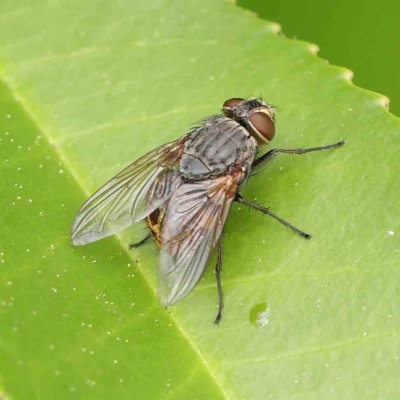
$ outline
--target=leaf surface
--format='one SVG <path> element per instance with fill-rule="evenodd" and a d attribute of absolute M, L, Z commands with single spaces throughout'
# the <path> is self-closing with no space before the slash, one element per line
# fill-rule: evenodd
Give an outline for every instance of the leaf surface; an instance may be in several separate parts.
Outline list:
<path fill-rule="evenodd" d="M 13 399 L 96 398 L 197 399 L 313 399 L 398 398 L 400 314 L 398 300 L 400 276 L 398 152 L 400 121 L 385 110 L 385 97 L 351 86 L 349 70 L 330 66 L 315 56 L 316 46 L 277 36 L 277 25 L 264 22 L 227 1 L 186 2 L 136 1 L 112 2 L 5 2 L 0 15 L 1 104 L 0 113 L 1 206 L 0 259 L 0 390 Z M 310 242 L 301 239 L 272 220 L 235 205 L 226 227 L 223 283 L 225 294 L 225 314 L 221 326 L 211 324 L 218 306 L 213 264 L 196 290 L 186 299 L 167 311 L 158 305 L 155 290 L 157 258 L 152 244 L 128 253 L 127 247 L 134 235 L 132 231 L 80 248 L 70 247 L 69 231 L 74 215 L 88 195 L 140 155 L 185 133 L 192 122 L 217 111 L 226 98 L 261 94 L 269 102 L 279 107 L 275 147 L 310 147 L 347 140 L 345 148 L 301 156 L 281 155 L 254 177 L 243 191 L 243 196 L 271 207 L 276 214 L 315 236 Z"/>

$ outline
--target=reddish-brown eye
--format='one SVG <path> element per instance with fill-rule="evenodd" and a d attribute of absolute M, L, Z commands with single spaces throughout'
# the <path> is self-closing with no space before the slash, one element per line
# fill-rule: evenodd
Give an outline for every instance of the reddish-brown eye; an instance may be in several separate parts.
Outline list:
<path fill-rule="evenodd" d="M 231 98 L 223 103 L 223 108 L 231 108 L 235 107 L 241 103 L 241 102 L 245 100 L 241 98 Z"/>
<path fill-rule="evenodd" d="M 251 124 L 256 131 L 261 135 L 264 140 L 270 141 L 274 138 L 275 132 L 275 127 L 274 123 L 270 117 L 266 113 L 262 112 L 255 112 L 249 116 L 249 120 Z"/>

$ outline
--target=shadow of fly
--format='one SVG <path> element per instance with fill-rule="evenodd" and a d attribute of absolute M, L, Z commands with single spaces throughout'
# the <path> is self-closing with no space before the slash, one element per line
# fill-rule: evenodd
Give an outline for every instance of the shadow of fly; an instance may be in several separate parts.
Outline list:
<path fill-rule="evenodd" d="M 277 154 L 301 154 L 340 147 L 344 141 L 329 145 L 305 149 L 297 148 L 291 149 L 275 148 L 258 157 L 259 148 L 269 143 L 275 136 L 275 111 L 273 106 L 259 99 L 232 98 L 223 103 L 222 114 L 208 117 L 185 135 L 150 152 L 131 164 L 109 181 L 89 198 L 78 211 L 72 226 L 71 237 L 72 243 L 78 246 L 93 242 L 113 234 L 137 222 L 145 220 L 149 229 L 147 236 L 138 243 L 130 245 L 130 248 L 138 247 L 152 237 L 160 250 L 159 262 L 158 295 L 160 303 L 166 307 L 178 302 L 188 295 L 199 282 L 210 260 L 213 250 L 217 249 L 216 275 L 220 306 L 214 323 L 220 323 L 223 310 L 223 294 L 221 280 L 223 245 L 223 231 L 229 212 L 234 201 L 240 203 L 270 216 L 307 240 L 312 237 L 271 212 L 269 208 L 247 201 L 239 193 L 249 178 L 251 171 L 270 160 Z"/>

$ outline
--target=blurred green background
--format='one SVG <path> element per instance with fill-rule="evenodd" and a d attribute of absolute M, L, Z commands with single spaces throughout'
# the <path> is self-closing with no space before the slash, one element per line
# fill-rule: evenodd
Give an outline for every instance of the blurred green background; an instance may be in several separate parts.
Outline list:
<path fill-rule="evenodd" d="M 337 0 L 329 2 L 316 0 L 305 0 L 301 1 L 293 0 L 279 1 L 257 0 L 238 0 L 237 4 L 242 7 L 256 12 L 261 18 L 277 22 L 282 26 L 283 31 L 287 36 L 317 44 L 320 49 L 319 56 L 327 60 L 332 64 L 349 68 L 354 72 L 354 83 L 359 86 L 388 96 L 390 100 L 390 111 L 400 117 L 400 58 L 399 54 L 400 28 L 400 2 L 395 0 Z"/>

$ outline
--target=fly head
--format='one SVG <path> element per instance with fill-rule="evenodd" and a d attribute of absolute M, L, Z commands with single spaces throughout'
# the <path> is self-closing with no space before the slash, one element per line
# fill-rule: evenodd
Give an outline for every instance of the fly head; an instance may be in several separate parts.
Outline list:
<path fill-rule="evenodd" d="M 250 134 L 256 139 L 259 145 L 263 145 L 269 143 L 274 138 L 275 132 L 275 111 L 272 105 L 270 105 L 260 99 L 252 99 L 232 98 L 224 102 L 222 109 L 223 114 L 228 118 L 234 119 L 247 129 Z"/>

